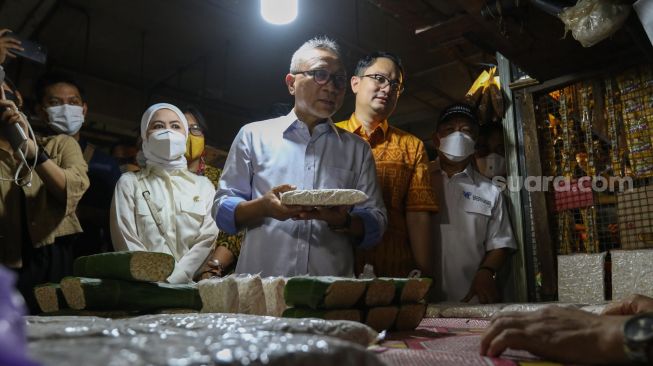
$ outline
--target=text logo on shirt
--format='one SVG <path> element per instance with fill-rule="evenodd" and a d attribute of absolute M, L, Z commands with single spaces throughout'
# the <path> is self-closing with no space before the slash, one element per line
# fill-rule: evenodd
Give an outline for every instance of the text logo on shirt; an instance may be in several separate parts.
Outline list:
<path fill-rule="evenodd" d="M 472 195 L 472 192 L 468 191 L 463 191 L 463 195 L 466 199 L 480 202 L 488 206 L 491 206 L 491 202 L 488 200 L 476 195 Z"/>

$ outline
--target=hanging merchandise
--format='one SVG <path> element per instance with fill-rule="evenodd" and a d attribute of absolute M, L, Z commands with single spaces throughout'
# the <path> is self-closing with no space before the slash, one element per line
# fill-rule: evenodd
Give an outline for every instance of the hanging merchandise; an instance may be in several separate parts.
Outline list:
<path fill-rule="evenodd" d="M 612 174 L 619 176 L 624 176 L 625 174 L 623 162 L 623 149 L 620 143 L 619 131 L 620 131 L 619 127 L 617 123 L 617 119 L 614 102 L 614 96 L 612 84 L 612 77 L 605 78 L 605 102 L 608 121 L 608 128 L 610 144 L 610 161 Z"/>
<path fill-rule="evenodd" d="M 653 177 L 653 137 L 649 129 L 653 126 L 653 106 L 650 99 L 653 94 L 652 77 L 648 67 L 638 69 L 633 69 L 616 77 L 621 99 L 621 106 L 620 110 L 623 120 L 628 158 L 630 165 L 630 175 L 637 178 Z"/>
<path fill-rule="evenodd" d="M 505 105 L 501 89 L 499 76 L 496 75 L 496 67 L 493 67 L 488 70 L 483 71 L 477 78 L 470 88 L 465 97 L 466 101 L 471 105 L 477 108 L 478 118 L 481 125 L 491 121 L 497 121 L 502 120 L 505 112 Z"/>
<path fill-rule="evenodd" d="M 590 47 L 615 33 L 623 24 L 630 12 L 631 5 L 621 4 L 612 0 L 579 0 L 575 6 L 566 8 L 558 15 L 565 25 L 565 36 L 568 31 L 572 31 L 572 36 L 584 47 Z"/>

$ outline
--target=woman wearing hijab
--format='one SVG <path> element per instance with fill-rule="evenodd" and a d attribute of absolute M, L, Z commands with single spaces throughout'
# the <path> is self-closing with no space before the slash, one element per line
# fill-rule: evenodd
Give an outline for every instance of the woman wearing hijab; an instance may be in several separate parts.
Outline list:
<path fill-rule="evenodd" d="M 196 275 L 198 270 L 207 257 L 218 234 L 218 229 L 211 215 L 212 200 L 215 192 L 213 185 L 208 179 L 194 174 L 187 169 L 187 162 L 185 157 L 188 123 L 183 113 L 176 107 L 170 104 L 161 103 L 152 106 L 146 110 L 141 121 L 142 150 L 145 161 L 145 167 L 137 172 L 129 172 L 122 175 L 116 187 L 111 208 L 111 235 L 115 251 L 151 251 L 172 254 L 176 261 L 175 270 L 167 280 L 171 283 L 181 283 L 190 282 Z"/>

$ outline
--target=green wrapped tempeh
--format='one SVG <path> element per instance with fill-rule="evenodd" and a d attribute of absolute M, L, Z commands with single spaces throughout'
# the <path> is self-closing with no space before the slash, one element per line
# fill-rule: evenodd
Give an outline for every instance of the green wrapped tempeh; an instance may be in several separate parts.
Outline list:
<path fill-rule="evenodd" d="M 61 288 L 69 307 L 76 310 L 136 310 L 143 311 L 167 308 L 174 308 L 201 309 L 202 303 L 196 285 L 182 284 L 153 283 L 73 277 L 66 277 L 61 282 Z"/>
<path fill-rule="evenodd" d="M 425 314 L 427 305 L 424 303 L 418 303 L 416 304 L 402 304 L 399 309 L 395 323 L 395 328 L 400 331 L 405 330 L 413 330 L 419 325 L 423 318 Z"/>
<path fill-rule="evenodd" d="M 396 318 L 398 313 L 398 306 L 384 306 L 382 307 L 377 307 L 371 308 L 367 310 L 365 320 L 365 324 L 369 326 L 378 332 L 391 329 L 395 323 Z"/>
<path fill-rule="evenodd" d="M 367 280 L 367 284 L 365 296 L 363 298 L 363 306 L 368 307 L 383 306 L 390 305 L 393 301 L 396 291 L 394 279 L 390 278 L 376 278 L 374 279 Z"/>
<path fill-rule="evenodd" d="M 360 310 L 352 309 L 347 309 L 343 310 L 339 309 L 329 310 L 320 310 L 305 308 L 288 308 L 283 313 L 282 317 L 291 318 L 316 318 L 328 320 L 346 320 L 360 322 L 362 319 Z"/>
<path fill-rule="evenodd" d="M 432 281 L 430 278 L 422 277 L 424 278 L 381 278 L 379 279 L 393 280 L 396 290 L 395 299 L 395 303 L 404 304 L 421 302 L 427 294 L 431 285 Z"/>
<path fill-rule="evenodd" d="M 123 252 L 112 252 L 80 257 L 75 260 L 73 272 L 74 276 L 93 278 L 111 279 L 132 281 L 155 282 L 161 282 L 166 280 L 174 270 L 175 262 L 174 258 L 168 254 L 155 252 L 135 251 L 127 251 Z"/>
<path fill-rule="evenodd" d="M 353 278 L 322 276 L 315 277 L 296 277 L 290 278 L 286 284 L 284 291 L 284 297 L 287 305 L 292 306 L 308 307 L 314 309 L 320 309 L 349 308 L 355 305 L 365 292 L 367 280 L 358 280 Z"/>
<path fill-rule="evenodd" d="M 34 295 L 41 310 L 45 313 L 55 312 L 67 308 L 67 305 L 59 284 L 53 283 L 46 283 L 34 287 Z"/>

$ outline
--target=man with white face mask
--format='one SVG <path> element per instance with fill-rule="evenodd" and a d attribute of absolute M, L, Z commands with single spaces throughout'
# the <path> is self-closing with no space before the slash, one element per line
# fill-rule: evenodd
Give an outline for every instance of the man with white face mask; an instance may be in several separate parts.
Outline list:
<path fill-rule="evenodd" d="M 500 298 L 497 284 L 495 280 L 497 271 L 503 266 L 509 254 L 516 248 L 506 206 L 499 189 L 472 167 L 479 126 L 473 109 L 466 104 L 455 104 L 444 108 L 432 137 L 438 152 L 438 158 L 430 164 L 431 182 L 440 204 L 440 211 L 435 217 L 434 233 L 436 258 L 435 270 L 436 286 L 436 300 L 454 302 L 462 301 L 467 302 L 471 301 L 485 303 L 498 302 Z"/>
<path fill-rule="evenodd" d="M 475 158 L 476 166 L 481 174 L 491 180 L 497 176 L 506 176 L 505 149 L 503 139 L 503 129 L 500 123 L 491 123 L 482 126 L 477 140 Z"/>
<path fill-rule="evenodd" d="M 72 76 L 61 73 L 52 72 L 44 75 L 36 82 L 35 89 L 37 100 L 36 110 L 41 120 L 45 121 L 52 135 L 62 134 L 72 136 L 79 144 L 88 167 L 88 174 L 90 186 L 79 203 L 77 213 L 84 231 L 77 242 L 75 249 L 75 256 L 94 254 L 112 249 L 108 224 L 109 220 L 109 209 L 114 189 L 121 173 L 117 161 L 108 154 L 96 147 L 81 136 L 80 132 L 83 127 L 88 108 L 81 86 Z"/>

